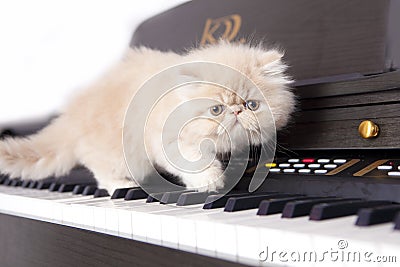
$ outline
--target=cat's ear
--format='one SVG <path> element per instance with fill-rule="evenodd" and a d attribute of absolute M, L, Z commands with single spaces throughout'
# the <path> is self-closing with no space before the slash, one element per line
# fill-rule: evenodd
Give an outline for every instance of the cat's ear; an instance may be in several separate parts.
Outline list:
<path fill-rule="evenodd" d="M 282 61 L 282 56 L 283 58 L 284 54 L 282 51 L 274 50 L 269 50 L 263 54 L 260 60 L 260 65 L 261 69 L 264 74 L 272 76 L 281 75 L 286 71 L 287 67 Z"/>

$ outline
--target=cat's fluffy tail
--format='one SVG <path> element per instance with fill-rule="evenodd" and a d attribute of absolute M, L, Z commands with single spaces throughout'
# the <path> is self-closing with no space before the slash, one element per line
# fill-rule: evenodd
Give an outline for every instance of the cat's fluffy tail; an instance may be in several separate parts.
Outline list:
<path fill-rule="evenodd" d="M 0 141 L 0 173 L 6 174 L 13 178 L 31 179 L 35 180 L 45 178 L 51 176 L 58 176 L 66 174 L 76 165 L 77 161 L 73 149 L 74 149 L 73 138 L 68 136 L 68 131 L 60 120 L 58 119 L 38 133 L 25 138 L 10 138 Z"/>

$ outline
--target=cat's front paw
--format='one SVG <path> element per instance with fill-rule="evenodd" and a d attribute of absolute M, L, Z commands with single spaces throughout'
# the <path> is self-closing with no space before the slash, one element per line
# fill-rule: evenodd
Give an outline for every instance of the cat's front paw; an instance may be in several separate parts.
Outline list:
<path fill-rule="evenodd" d="M 217 191 L 223 188 L 225 184 L 224 181 L 223 171 L 217 167 L 212 167 L 198 173 L 190 173 L 182 175 L 182 180 L 185 184 L 188 189 L 194 189 L 200 192 L 206 192 Z"/>

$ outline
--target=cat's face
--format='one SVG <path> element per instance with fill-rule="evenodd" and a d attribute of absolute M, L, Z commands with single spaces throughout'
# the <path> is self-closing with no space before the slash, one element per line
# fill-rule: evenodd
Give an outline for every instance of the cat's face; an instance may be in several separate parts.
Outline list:
<path fill-rule="evenodd" d="M 254 86 L 244 87 L 234 91 L 214 85 L 197 85 L 195 97 L 191 93 L 191 99 L 186 99 L 191 115 L 194 119 L 187 123 L 182 129 L 180 136 L 183 141 L 200 142 L 205 139 L 211 139 L 217 152 L 222 153 L 229 152 L 233 149 L 241 149 L 245 146 L 252 145 L 258 145 L 266 142 L 268 137 L 275 130 L 274 119 L 268 104 L 265 99 Z M 192 99 L 199 99 L 204 101 L 197 101 Z"/>

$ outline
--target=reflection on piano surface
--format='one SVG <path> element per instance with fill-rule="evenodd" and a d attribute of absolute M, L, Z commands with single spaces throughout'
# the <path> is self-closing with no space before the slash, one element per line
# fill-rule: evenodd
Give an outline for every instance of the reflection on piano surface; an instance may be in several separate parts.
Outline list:
<path fill-rule="evenodd" d="M 189 265 L 194 266 L 215 265 L 238 266 L 242 265 L 267 266 L 272 263 L 280 265 L 299 265 L 332 264 L 345 267 L 355 262 L 368 262 L 368 266 L 381 266 L 383 259 L 389 264 L 400 261 L 400 138 L 399 134 L 400 110 L 399 38 L 396 11 L 400 10 L 399 0 L 317 1 L 259 1 L 221 0 L 213 11 L 203 7 L 216 4 L 207 0 L 188 3 L 166 12 L 142 24 L 132 38 L 132 45 L 145 45 L 162 49 L 180 50 L 193 42 L 193 31 L 198 39 L 208 43 L 224 33 L 234 41 L 240 41 L 257 26 L 257 35 L 271 37 L 287 49 L 287 60 L 293 65 L 292 74 L 297 80 L 296 90 L 300 101 L 299 110 L 291 127 L 280 134 L 278 151 L 274 162 L 265 162 L 262 168 L 269 177 L 254 193 L 247 193 L 248 177 L 254 169 L 250 164 L 248 171 L 234 190 L 221 198 L 215 193 L 204 193 L 191 191 L 161 192 L 156 195 L 147 195 L 141 188 L 121 188 L 112 193 L 96 187 L 96 182 L 88 171 L 78 167 L 66 177 L 52 178 L 37 182 L 0 176 L 0 227 L 1 241 L 0 259 L 5 266 L 68 266 L 72 264 L 85 265 L 164 265 L 168 266 Z M 3 135 L 26 135 L 44 126 L 42 125 L 5 125 Z M 358 132 L 362 121 L 372 121 L 379 128 L 379 132 L 364 135 Z M 193 15 L 193 25 L 181 24 L 188 15 Z M 283 22 L 276 31 L 271 26 L 275 21 Z M 230 32 L 221 26 L 236 23 Z M 160 32 L 168 32 L 169 36 L 161 36 Z M 331 256 L 335 250 L 340 257 Z"/>

